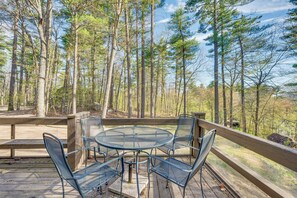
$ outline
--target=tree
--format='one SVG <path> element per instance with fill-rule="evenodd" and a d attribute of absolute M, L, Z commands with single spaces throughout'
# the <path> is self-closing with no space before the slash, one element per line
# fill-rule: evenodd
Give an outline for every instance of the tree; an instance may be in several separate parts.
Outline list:
<path fill-rule="evenodd" d="M 104 118 L 106 117 L 108 102 L 109 101 L 112 77 L 114 64 L 114 61 L 116 53 L 117 41 L 118 31 L 121 13 L 122 13 L 123 5 L 123 0 L 117 0 L 117 2 L 116 3 L 112 5 L 114 10 L 114 14 L 115 14 L 113 22 L 113 27 L 112 32 L 113 32 L 112 36 L 112 40 L 110 58 L 108 68 L 108 73 L 107 77 L 106 90 L 105 95 L 103 108 L 102 113 L 102 118 Z"/>
<path fill-rule="evenodd" d="M 40 52 L 39 57 L 40 57 L 38 74 L 37 93 L 37 117 L 44 117 L 45 115 L 45 99 L 46 77 L 46 70 L 48 67 L 48 52 L 49 48 L 48 44 L 49 40 L 49 36 L 51 36 L 51 33 L 49 33 L 50 28 L 52 19 L 51 18 L 52 16 L 50 10 L 47 10 L 52 8 L 52 0 L 47 0 L 46 3 L 43 2 L 39 0 L 34 1 L 30 0 L 26 0 L 27 3 L 31 11 L 32 17 L 34 17 L 34 21 L 38 31 L 40 43 Z"/>
<path fill-rule="evenodd" d="M 291 56 L 292 56 L 296 57 L 297 55 L 297 34 L 297 19 L 296 17 L 297 13 L 297 9 L 296 7 L 294 8 L 289 10 L 288 13 L 289 17 L 286 19 L 285 24 L 285 29 L 284 34 L 282 38 L 286 41 L 287 45 L 286 46 L 286 50 L 289 50 Z M 297 0 L 290 0 L 291 3 L 295 6 L 297 6 Z"/>
<path fill-rule="evenodd" d="M 238 15 L 235 19 L 232 29 L 232 36 L 235 42 L 238 43 L 240 53 L 240 83 L 241 105 L 241 125 L 243 132 L 247 131 L 246 113 L 245 96 L 245 70 L 247 66 L 246 60 L 246 56 L 248 56 L 248 51 L 253 51 L 254 43 L 254 39 L 253 35 L 257 33 L 256 29 L 257 30 L 259 30 L 258 25 L 259 21 L 257 20 L 261 17 L 247 17 L 243 15 Z"/>
<path fill-rule="evenodd" d="M 266 33 L 267 31 L 267 27 L 261 27 L 260 30 L 261 32 L 256 35 L 253 40 L 255 44 L 253 52 L 249 61 L 250 66 L 247 73 L 248 73 L 247 78 L 254 84 L 255 88 L 256 101 L 255 108 L 255 112 L 253 122 L 254 120 L 254 135 L 258 136 L 261 112 L 260 110 L 261 88 L 269 81 L 274 77 L 273 73 L 273 69 L 277 66 L 284 56 L 284 51 L 280 50 L 279 43 L 276 43 L 276 37 L 275 32 L 270 32 Z M 263 105 L 263 109 L 266 107 Z"/>
<path fill-rule="evenodd" d="M 13 40 L 12 59 L 11 74 L 10 78 L 9 95 L 8 110 L 11 111 L 15 110 L 14 109 L 14 102 L 15 84 L 16 77 L 17 61 L 17 49 L 18 31 L 19 13 L 19 4 L 18 0 L 15 0 L 15 8 L 13 13 L 11 13 L 13 17 L 13 27 L 12 25 L 13 33 Z"/>
<path fill-rule="evenodd" d="M 129 25 L 129 17 L 128 19 L 129 13 L 129 9 L 128 4 L 126 4 L 125 9 L 125 23 L 126 41 L 126 54 L 127 70 L 128 88 L 128 102 L 127 106 L 128 112 L 128 118 L 131 118 L 132 114 L 132 107 L 131 89 L 131 68 L 130 55 L 131 57 L 130 50 L 130 42 Z"/>
<path fill-rule="evenodd" d="M 153 118 L 155 114 L 154 112 L 155 108 L 155 101 L 153 97 L 154 95 L 154 88 L 153 84 L 154 80 L 154 44 L 154 24 L 155 6 L 155 2 L 156 1 L 152 0 L 150 7 L 151 7 L 151 33 L 150 50 L 150 70 L 151 68 L 150 74 L 151 78 L 150 79 L 150 117 Z"/>
<path fill-rule="evenodd" d="M 5 67 L 7 60 L 7 54 L 6 50 L 8 49 L 8 44 L 7 46 L 6 39 L 7 39 L 1 28 L 0 31 L 0 85 L 1 89 L 0 94 L 0 104 L 3 105 L 4 105 L 4 101 L 6 82 Z"/>
<path fill-rule="evenodd" d="M 145 104 L 146 92 L 145 87 L 146 79 L 146 75 L 145 68 L 146 70 L 145 63 L 145 24 L 146 8 L 147 2 L 146 2 L 143 0 L 141 3 L 141 106 L 141 112 L 140 117 L 143 118 L 145 117 Z"/>
<path fill-rule="evenodd" d="M 288 50 L 290 56 L 296 58 L 297 56 L 297 19 L 296 17 L 297 13 L 297 9 L 296 7 L 294 8 L 289 10 L 288 13 L 289 17 L 286 19 L 285 24 L 285 29 L 284 34 L 282 38 L 286 43 L 287 44 L 285 50 Z M 296 97 L 297 81 L 294 79 L 291 80 L 294 82 L 287 83 L 286 86 L 291 89 L 289 92 L 290 95 L 294 97 Z M 297 0 L 290 0 L 291 3 L 295 6 L 297 6 Z M 297 64 L 293 64 L 292 66 L 294 69 L 295 70 L 297 68 Z M 295 71 L 291 72 L 291 73 L 296 74 L 297 72 Z"/>
<path fill-rule="evenodd" d="M 212 36 L 213 49 L 214 55 L 214 92 L 215 98 L 214 103 L 215 123 L 219 123 L 219 83 L 218 58 L 218 47 L 219 49 L 218 40 L 219 26 L 218 22 L 219 14 L 218 1 L 220 0 L 210 0 L 212 1 L 204 0 L 188 0 L 186 4 L 189 10 L 195 12 L 196 19 L 198 19 L 200 24 L 200 29 L 202 32 L 206 32 L 206 31 L 208 24 L 211 26 Z"/>
<path fill-rule="evenodd" d="M 192 34 L 189 30 L 190 26 L 189 19 L 185 14 L 185 13 L 184 9 L 180 8 L 171 16 L 171 19 L 169 28 L 174 32 L 170 41 L 173 47 L 176 57 L 176 59 L 179 63 L 181 59 L 182 64 L 181 68 L 182 68 L 183 90 L 183 113 L 186 114 L 187 112 L 187 108 L 186 110 L 187 105 L 186 80 L 186 69 L 187 63 L 195 59 L 195 54 L 198 50 L 198 43 L 195 39 L 191 39 L 189 38 L 193 35 Z"/>

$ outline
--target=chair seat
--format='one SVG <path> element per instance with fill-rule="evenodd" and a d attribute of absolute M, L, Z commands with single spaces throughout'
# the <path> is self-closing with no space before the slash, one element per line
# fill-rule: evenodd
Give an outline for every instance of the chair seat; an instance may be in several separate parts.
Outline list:
<path fill-rule="evenodd" d="M 83 193 L 87 193 L 95 189 L 99 186 L 103 185 L 112 178 L 120 174 L 121 173 L 112 168 L 107 165 L 100 167 L 101 163 L 100 162 L 96 162 L 91 165 L 81 170 L 79 170 L 74 173 L 74 177 L 83 177 L 77 180 L 80 186 Z"/>
<path fill-rule="evenodd" d="M 158 149 L 165 153 L 169 155 L 169 153 L 173 151 L 173 150 L 177 150 L 180 149 L 185 148 L 185 147 L 178 144 L 175 144 L 175 147 L 173 147 L 173 143 L 171 141 L 171 143 L 164 145 L 160 147 L 158 147 Z"/>
<path fill-rule="evenodd" d="M 188 173 L 177 168 L 173 166 L 171 166 L 166 163 L 161 161 L 160 163 L 153 166 L 151 170 L 156 173 L 169 180 L 177 184 L 182 187 L 185 186 L 189 173 Z M 167 158 L 165 161 L 175 164 L 175 165 L 181 167 L 179 168 L 184 169 L 188 170 L 192 168 L 192 166 L 180 161 L 173 158 Z"/>
<path fill-rule="evenodd" d="M 169 144 L 164 145 L 160 147 L 158 147 L 158 149 L 167 154 L 169 154 L 172 150 L 173 152 L 173 143 L 169 143 Z"/>
<path fill-rule="evenodd" d="M 84 139 L 89 142 L 88 143 L 86 146 L 87 149 L 90 150 L 94 150 L 92 149 L 97 148 L 95 149 L 98 153 L 102 154 L 105 154 L 107 156 L 117 156 L 119 155 L 115 149 L 110 149 L 103 146 L 97 145 L 99 144 L 95 141 L 95 137 L 88 137 Z M 99 151 L 97 150 L 100 149 Z"/>

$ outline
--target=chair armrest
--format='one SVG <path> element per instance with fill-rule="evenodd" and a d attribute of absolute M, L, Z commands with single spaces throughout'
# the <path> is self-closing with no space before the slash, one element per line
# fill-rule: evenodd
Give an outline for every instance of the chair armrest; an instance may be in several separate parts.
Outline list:
<path fill-rule="evenodd" d="M 148 158 L 154 158 L 167 164 L 176 168 L 180 170 L 188 173 L 192 172 L 192 169 L 183 169 L 175 164 L 172 163 L 167 161 L 162 158 L 155 156 L 151 156 Z"/>
<path fill-rule="evenodd" d="M 200 149 L 193 147 L 189 145 L 179 144 L 181 143 L 174 143 L 182 147 L 185 147 L 193 149 L 197 151 L 201 150 Z"/>
<path fill-rule="evenodd" d="M 88 150 L 87 148 L 83 147 L 83 148 L 72 151 L 65 154 L 66 159 L 69 155 L 71 155 L 81 151 Z"/>

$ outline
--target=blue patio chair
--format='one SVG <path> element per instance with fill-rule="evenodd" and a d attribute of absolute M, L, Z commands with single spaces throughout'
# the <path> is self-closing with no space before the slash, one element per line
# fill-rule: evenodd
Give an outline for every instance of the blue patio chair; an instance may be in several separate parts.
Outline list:
<path fill-rule="evenodd" d="M 97 162 L 96 152 L 104 156 L 104 162 L 106 159 L 107 155 L 113 155 L 117 154 L 118 157 L 119 155 L 116 150 L 110 151 L 111 150 L 98 145 L 95 140 L 95 136 L 99 133 L 104 131 L 104 128 L 102 123 L 102 119 L 99 117 L 87 117 L 89 118 L 84 118 L 80 119 L 81 126 L 82 132 L 83 143 L 86 150 L 85 160 L 85 164 L 87 164 L 87 160 L 90 154 L 90 151 L 93 151 L 94 157 L 94 158 Z"/>
<path fill-rule="evenodd" d="M 165 159 L 155 156 L 150 156 L 148 162 L 148 179 L 150 180 L 150 175 L 153 172 L 159 175 L 167 180 L 167 188 L 168 186 L 168 181 L 172 182 L 183 188 L 183 198 L 185 195 L 185 189 L 188 183 L 194 176 L 200 170 L 200 184 L 202 193 L 202 197 L 204 197 L 202 182 L 202 168 L 204 164 L 208 154 L 214 142 L 216 132 L 215 128 L 206 134 L 201 140 L 200 149 L 197 149 L 190 146 L 190 148 L 196 149 L 198 152 L 198 154 L 193 165 L 185 163 L 173 157 L 169 157 Z M 151 163 L 152 159 L 154 159 L 156 163 Z M 148 180 L 148 189 L 150 186 L 150 182 Z"/>
<path fill-rule="evenodd" d="M 169 158 L 172 152 L 174 156 L 176 150 L 184 148 L 190 146 L 192 146 L 193 138 L 193 133 L 195 126 L 196 118 L 193 116 L 185 114 L 183 114 L 179 116 L 178 123 L 177 127 L 175 131 L 174 138 L 173 142 L 172 142 L 161 147 L 158 147 L 158 149 L 165 153 L 169 155 Z"/>
<path fill-rule="evenodd" d="M 122 177 L 121 178 L 121 184 L 123 180 L 124 166 L 124 162 L 122 157 L 115 158 L 109 161 L 104 163 L 96 162 L 84 168 L 74 172 L 72 172 L 69 166 L 66 158 L 70 154 L 75 154 L 76 152 L 72 152 L 65 155 L 62 143 L 58 138 L 51 134 L 47 133 L 43 133 L 43 138 L 45 147 L 55 166 L 61 180 L 63 192 L 63 198 L 65 197 L 64 180 L 77 190 L 82 197 L 85 197 L 86 194 L 106 184 L 110 180 L 118 176 Z M 122 185 L 121 185 L 120 194 L 122 197 Z M 116 167 L 112 167 L 113 164 Z"/>

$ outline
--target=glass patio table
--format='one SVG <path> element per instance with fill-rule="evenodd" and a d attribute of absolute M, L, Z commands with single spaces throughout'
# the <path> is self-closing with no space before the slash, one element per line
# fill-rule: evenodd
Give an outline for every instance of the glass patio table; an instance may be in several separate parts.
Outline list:
<path fill-rule="evenodd" d="M 148 155 L 150 154 L 144 150 L 153 149 L 162 146 L 169 143 L 173 141 L 173 134 L 166 130 L 157 128 L 141 126 L 131 126 L 127 127 L 119 127 L 106 130 L 96 135 L 95 140 L 98 144 L 108 148 L 113 149 L 125 151 L 132 151 L 136 153 L 135 162 L 128 162 L 129 166 L 128 183 L 132 184 L 132 164 L 136 164 L 136 174 L 137 194 L 140 198 L 139 179 L 138 173 L 139 159 L 139 154 L 142 152 Z M 125 189 L 123 185 L 123 190 Z"/>

